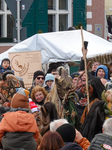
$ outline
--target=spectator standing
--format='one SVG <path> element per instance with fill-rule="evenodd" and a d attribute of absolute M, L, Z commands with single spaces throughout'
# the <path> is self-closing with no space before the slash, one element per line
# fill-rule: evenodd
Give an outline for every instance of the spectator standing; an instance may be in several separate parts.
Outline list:
<path fill-rule="evenodd" d="M 47 132 L 46 132 L 42 138 L 40 145 L 38 148 L 38 150 L 60 150 L 60 147 L 61 149 L 64 145 L 64 143 L 61 136 L 59 134 L 59 132 L 58 134 L 55 130 L 55 132 L 49 131 Z"/>
<path fill-rule="evenodd" d="M 56 131 L 60 134 L 65 144 L 66 145 L 62 147 L 61 150 L 68 150 L 66 149 L 74 150 L 72 149 L 82 150 L 82 149 L 77 143 L 73 143 L 76 135 L 76 133 L 75 129 L 73 125 L 66 123 L 68 124 L 64 124 L 59 127 L 58 127 Z"/>
<path fill-rule="evenodd" d="M 102 65 L 101 65 L 97 67 L 95 74 L 95 76 L 97 76 L 101 78 L 105 79 L 109 81 L 109 77 L 110 77 L 109 71 L 107 67 L 108 66 Z"/>
<path fill-rule="evenodd" d="M 88 150 L 104 150 L 102 149 L 107 150 L 111 150 L 112 148 L 112 118 L 108 118 L 107 121 L 106 119 L 103 125 L 102 132 L 104 132 L 96 135 L 95 136 L 92 141 L 90 147 L 89 146 Z"/>
<path fill-rule="evenodd" d="M 30 94 L 29 93 L 29 97 L 31 97 L 31 93 L 33 88 L 37 85 L 41 86 L 42 87 L 43 87 L 45 79 L 45 75 L 43 71 L 39 70 L 35 72 L 34 71 L 33 78 L 33 82 L 32 86 L 29 90 Z"/>
<path fill-rule="evenodd" d="M 14 71 L 12 70 L 11 70 L 10 61 L 8 58 L 4 58 L 1 63 L 0 68 L 0 73 L 3 73 L 10 70 L 11 72 L 12 71 L 13 75 L 14 73 Z"/>
<path fill-rule="evenodd" d="M 38 85 L 36 86 L 32 89 L 31 98 L 33 101 L 34 102 L 35 102 L 39 109 L 40 109 L 40 108 L 44 103 L 46 97 L 48 93 L 45 89 L 45 88 L 42 87 Z"/>
<path fill-rule="evenodd" d="M 39 138 L 39 131 L 35 120 L 33 115 L 29 113 L 29 104 L 28 99 L 29 91 L 24 89 L 25 88 L 19 88 L 17 92 L 13 97 L 11 101 L 11 108 L 10 112 L 5 113 L 3 118 L 1 122 L 0 123 L 0 142 L 2 143 L 3 149 L 7 150 L 11 149 L 12 150 L 17 150 L 24 149 L 31 150 L 36 150 L 37 146 L 37 142 Z"/>
<path fill-rule="evenodd" d="M 45 88 L 49 93 L 52 86 L 53 81 L 54 83 L 55 76 L 52 74 L 48 73 L 47 75 L 46 73 L 45 80 L 45 84 L 46 84 Z"/>

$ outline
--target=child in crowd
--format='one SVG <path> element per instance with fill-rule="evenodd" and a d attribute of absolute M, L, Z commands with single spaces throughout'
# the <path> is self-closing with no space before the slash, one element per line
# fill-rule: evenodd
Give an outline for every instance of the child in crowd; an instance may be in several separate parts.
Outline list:
<path fill-rule="evenodd" d="M 39 138 L 39 130 L 37 126 L 36 121 L 33 115 L 29 113 L 28 113 L 30 109 L 29 110 L 29 106 L 30 108 L 28 100 L 29 98 L 29 91 L 24 89 L 25 88 L 20 88 L 16 89 L 18 90 L 16 94 L 15 93 L 11 101 L 11 107 L 10 112 L 5 113 L 3 116 L 4 116 L 1 122 L 0 123 L 0 143 L 2 143 L 3 149 L 8 150 L 18 150 L 22 149 L 27 150 L 36 150 L 37 148 L 37 142 Z"/>
<path fill-rule="evenodd" d="M 39 115 L 39 111 L 40 111 L 37 105 L 32 101 L 31 100 L 30 105 L 31 112 L 35 117 L 36 120 Z"/>
<path fill-rule="evenodd" d="M 13 74 L 15 72 L 12 70 L 11 69 L 10 62 L 11 61 L 7 58 L 4 58 L 1 63 L 0 68 L 0 73 L 4 73 L 6 71 L 10 70 L 12 71 Z"/>

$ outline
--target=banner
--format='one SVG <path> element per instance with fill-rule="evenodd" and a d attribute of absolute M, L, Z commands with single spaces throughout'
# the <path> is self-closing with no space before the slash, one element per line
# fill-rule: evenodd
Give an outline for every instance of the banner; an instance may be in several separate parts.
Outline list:
<path fill-rule="evenodd" d="M 25 84 L 25 88 L 27 88 L 27 89 L 31 87 L 32 85 L 33 77 L 33 73 L 38 70 L 42 70 L 41 59 L 41 52 L 39 51 L 28 51 L 26 52 L 15 52 L 9 53 L 9 58 L 11 62 L 11 67 L 14 72 L 15 76 L 23 78 L 24 84 Z"/>

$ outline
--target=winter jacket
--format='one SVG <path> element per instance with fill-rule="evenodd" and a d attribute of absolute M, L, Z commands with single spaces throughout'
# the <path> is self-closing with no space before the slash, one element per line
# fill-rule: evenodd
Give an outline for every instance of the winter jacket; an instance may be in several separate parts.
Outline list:
<path fill-rule="evenodd" d="M 84 137 L 78 142 L 77 142 L 82 148 L 83 150 L 87 150 L 90 145 L 90 142 Z"/>
<path fill-rule="evenodd" d="M 22 147 L 25 150 L 36 150 L 37 145 L 36 142 L 38 141 L 39 137 L 39 131 L 35 120 L 33 115 L 24 111 L 17 111 L 15 112 L 9 112 L 4 114 L 3 116 L 4 116 L 1 122 L 0 123 L 0 142 L 2 142 L 2 145 L 5 150 L 20 150 Z"/>
<path fill-rule="evenodd" d="M 95 136 L 93 140 L 92 140 L 91 144 L 88 149 L 89 150 L 105 150 L 103 149 L 107 150 L 111 150 L 112 148 L 112 136 L 106 135 L 108 134 L 101 133 L 96 135 Z"/>
<path fill-rule="evenodd" d="M 13 74 L 14 73 L 13 69 L 12 71 L 10 66 L 6 69 L 4 69 L 0 64 L 0 73 L 3 73 L 10 70 L 10 72 L 11 70 Z"/>
<path fill-rule="evenodd" d="M 82 150 L 82 148 L 76 143 L 70 142 L 66 142 L 65 145 L 59 150 Z"/>

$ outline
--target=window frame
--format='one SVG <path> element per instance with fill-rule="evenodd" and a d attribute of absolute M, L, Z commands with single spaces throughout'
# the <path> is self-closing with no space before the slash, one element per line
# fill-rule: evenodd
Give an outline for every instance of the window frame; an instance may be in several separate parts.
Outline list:
<path fill-rule="evenodd" d="M 55 15 L 55 27 L 54 28 L 56 32 L 59 31 L 59 15 L 68 15 L 68 21 L 67 22 L 68 28 L 72 26 L 72 0 L 68 0 L 68 10 L 63 10 L 65 9 L 61 10 L 59 8 L 59 0 L 55 0 L 56 5 L 56 9 L 54 10 L 49 9 L 51 10 L 48 9 L 48 15 Z"/>

